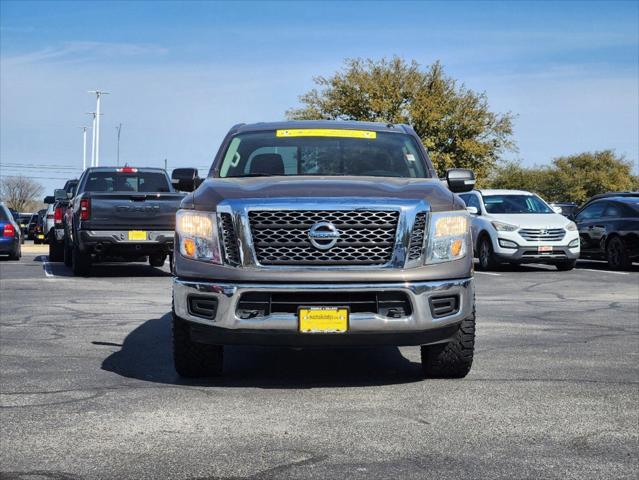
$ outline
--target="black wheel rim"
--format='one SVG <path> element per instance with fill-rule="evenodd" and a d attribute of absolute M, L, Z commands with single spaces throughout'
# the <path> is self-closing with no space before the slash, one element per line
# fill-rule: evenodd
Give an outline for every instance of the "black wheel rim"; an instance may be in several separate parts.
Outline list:
<path fill-rule="evenodd" d="M 609 243 L 609 251 L 608 255 L 609 261 L 612 265 L 617 266 L 621 264 L 622 250 L 621 246 L 618 240 L 614 239 Z"/>
<path fill-rule="evenodd" d="M 486 267 L 488 264 L 488 255 L 489 257 L 488 245 L 486 241 L 484 240 L 481 245 L 480 250 L 480 263 L 482 267 Z"/>

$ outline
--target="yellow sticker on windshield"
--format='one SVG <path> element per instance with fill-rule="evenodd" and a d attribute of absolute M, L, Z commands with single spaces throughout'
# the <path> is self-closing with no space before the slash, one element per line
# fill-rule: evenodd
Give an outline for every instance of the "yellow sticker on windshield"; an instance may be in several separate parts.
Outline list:
<path fill-rule="evenodd" d="M 276 130 L 276 137 L 330 137 L 351 138 L 374 139 L 376 138 L 376 132 L 374 131 L 340 129 L 290 129 L 286 130 Z"/>

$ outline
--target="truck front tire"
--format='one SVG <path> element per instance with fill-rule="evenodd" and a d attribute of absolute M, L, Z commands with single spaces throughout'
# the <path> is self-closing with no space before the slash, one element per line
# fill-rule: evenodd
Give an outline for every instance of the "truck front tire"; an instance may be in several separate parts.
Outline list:
<path fill-rule="evenodd" d="M 190 335 L 188 322 L 179 317 L 173 311 L 172 318 L 173 346 L 174 367 L 177 373 L 182 377 L 190 378 L 205 377 L 212 377 L 221 375 L 223 370 L 223 346 L 198 343 L 191 340 Z"/>
<path fill-rule="evenodd" d="M 444 344 L 428 345 L 421 346 L 421 357 L 423 372 L 426 377 L 431 378 L 463 378 L 468 374 L 471 368 L 474 354 L 475 332 L 475 316 L 474 311 L 472 315 L 461 322 L 458 330 L 450 342 Z"/>

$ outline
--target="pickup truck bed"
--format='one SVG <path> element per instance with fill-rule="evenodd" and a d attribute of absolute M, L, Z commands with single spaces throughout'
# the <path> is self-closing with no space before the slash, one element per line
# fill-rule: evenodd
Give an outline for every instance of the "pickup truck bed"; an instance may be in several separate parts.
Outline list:
<path fill-rule="evenodd" d="M 175 213 L 184 195 L 173 190 L 169 179 L 164 170 L 98 167 L 89 169 L 81 177 L 77 193 L 65 215 L 65 263 L 72 267 L 75 274 L 87 274 L 91 263 L 106 257 L 116 257 L 120 260 L 131 261 L 147 255 L 152 266 L 162 266 L 167 255 L 172 255 L 175 223 Z M 150 188 L 154 191 L 141 191 Z"/>

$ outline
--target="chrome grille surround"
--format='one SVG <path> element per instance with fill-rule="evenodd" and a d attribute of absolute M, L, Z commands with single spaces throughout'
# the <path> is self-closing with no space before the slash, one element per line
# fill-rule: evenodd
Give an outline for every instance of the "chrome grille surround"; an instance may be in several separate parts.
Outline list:
<path fill-rule="evenodd" d="M 219 215 L 220 221 L 220 230 L 225 262 L 233 266 L 239 265 L 240 261 L 239 251 L 235 229 L 233 222 L 232 215 L 229 213 L 222 213 Z"/>
<path fill-rule="evenodd" d="M 381 268 L 398 269 L 415 267 L 423 264 L 421 255 L 417 260 L 407 260 L 411 234 L 417 213 L 425 212 L 425 223 L 428 224 L 430 205 L 424 200 L 411 200 L 392 198 L 378 198 L 366 200 L 355 197 L 329 198 L 324 197 L 294 198 L 280 197 L 272 199 L 257 198 L 229 199 L 221 201 L 217 207 L 218 214 L 229 213 L 232 217 L 239 249 L 239 267 L 279 270 L 321 269 L 328 268 L 332 270 L 358 270 L 370 268 Z M 381 264 L 374 264 L 363 262 L 343 263 L 326 263 L 322 257 L 318 263 L 289 263 L 263 264 L 258 256 L 254 241 L 253 230 L 249 218 L 252 212 L 257 212 L 261 215 L 265 212 L 279 212 L 277 211 L 296 212 L 302 211 L 323 212 L 375 212 L 375 218 L 387 218 L 390 211 L 392 218 L 396 218 L 396 225 L 391 236 L 386 231 L 381 238 L 388 240 L 392 237 L 389 253 L 385 253 Z M 353 255 L 358 253 L 348 249 L 357 248 L 358 238 L 350 238 L 351 243 L 340 244 L 339 248 L 345 248 L 347 253 Z M 257 235 L 259 239 L 265 239 L 270 235 L 277 235 L 281 232 L 268 232 L 274 225 L 269 225 L 262 228 L 266 231 Z M 287 233 L 293 240 L 299 240 L 301 232 L 292 231 Z M 374 254 L 379 255 L 373 244 L 359 241 L 372 250 Z M 307 248 L 313 248 L 308 239 L 308 228 L 304 232 Z M 292 250 L 295 255 L 304 254 L 304 251 Z M 328 250 L 329 254 L 338 247 L 337 245 Z M 318 250 L 319 255 L 326 254 L 326 250 L 322 251 Z M 296 243 L 290 247 L 299 247 Z"/>
<path fill-rule="evenodd" d="M 535 242 L 536 241 L 560 241 L 565 237 L 566 231 L 562 228 L 550 228 L 548 229 L 522 229 L 518 230 L 519 235 L 526 240 Z"/>

